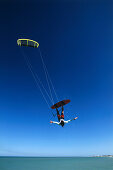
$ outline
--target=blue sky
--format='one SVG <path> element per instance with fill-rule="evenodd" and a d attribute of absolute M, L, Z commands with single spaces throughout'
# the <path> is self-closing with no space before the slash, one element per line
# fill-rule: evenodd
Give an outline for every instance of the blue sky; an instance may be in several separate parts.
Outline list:
<path fill-rule="evenodd" d="M 112 1 L 82 1 L 70 1 L 53 2 L 27 1 L 22 2 L 20 1 L 14 2 L 2 1 L 0 5 L 0 26 L 1 37 L 0 46 L 0 75 L 1 79 L 0 88 L 0 153 L 1 157 L 5 155 L 11 156 L 15 155 L 20 156 L 84 156 L 100 154 L 113 154 L 113 83 L 112 79 L 113 73 L 113 45 L 112 22 L 113 18 L 112 7 Z M 49 123 L 50 120 L 57 120 L 57 118 L 53 118 L 51 113 L 46 104 L 40 92 L 37 88 L 32 76 L 23 58 L 21 51 L 16 42 L 18 38 L 27 38 L 35 40 L 39 42 L 41 51 L 53 83 L 60 100 L 65 99 L 70 99 L 71 103 L 65 107 L 65 118 L 72 118 L 76 112 L 80 114 L 79 119 L 68 124 L 63 128 Z M 47 88 L 47 83 L 45 79 L 41 61 L 38 49 L 32 49 L 24 48 L 25 53 L 30 56 L 30 60 L 35 70 Z"/>

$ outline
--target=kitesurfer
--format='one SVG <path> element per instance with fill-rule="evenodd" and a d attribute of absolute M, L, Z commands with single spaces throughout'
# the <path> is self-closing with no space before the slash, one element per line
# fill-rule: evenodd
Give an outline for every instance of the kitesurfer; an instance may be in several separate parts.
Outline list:
<path fill-rule="evenodd" d="M 58 120 L 60 122 L 50 121 L 50 123 L 54 123 L 58 125 L 61 125 L 62 127 L 67 123 L 78 118 L 79 117 L 76 117 L 73 119 L 65 121 L 64 118 L 64 109 L 62 105 L 62 107 L 61 116 L 58 110 L 58 108 L 56 108 Z"/>

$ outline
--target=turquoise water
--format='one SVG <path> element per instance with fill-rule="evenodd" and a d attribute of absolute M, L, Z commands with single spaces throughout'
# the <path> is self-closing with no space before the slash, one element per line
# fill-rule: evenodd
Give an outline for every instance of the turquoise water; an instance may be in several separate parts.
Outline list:
<path fill-rule="evenodd" d="M 17 157 L 0 157 L 0 170 L 113 170 L 113 158 L 104 158 L 86 157 L 82 157 L 64 158 L 59 158 L 61 157 L 55 158 L 47 158 L 49 157 L 43 158 L 39 158 Z"/>

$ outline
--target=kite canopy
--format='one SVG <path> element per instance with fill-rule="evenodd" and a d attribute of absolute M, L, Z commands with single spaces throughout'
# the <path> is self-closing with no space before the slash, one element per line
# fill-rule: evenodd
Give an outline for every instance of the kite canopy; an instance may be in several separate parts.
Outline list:
<path fill-rule="evenodd" d="M 39 44 L 39 43 L 33 40 L 27 39 L 18 39 L 17 42 L 18 45 L 21 46 L 26 46 L 36 48 L 38 48 Z"/>

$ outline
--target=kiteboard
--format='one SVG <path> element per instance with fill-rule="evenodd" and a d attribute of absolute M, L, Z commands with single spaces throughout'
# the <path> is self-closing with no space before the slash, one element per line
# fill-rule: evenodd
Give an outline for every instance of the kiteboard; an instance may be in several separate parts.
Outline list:
<path fill-rule="evenodd" d="M 70 101 L 68 98 L 67 100 L 63 100 L 51 106 L 52 109 L 58 108 L 65 105 L 69 103 Z"/>

